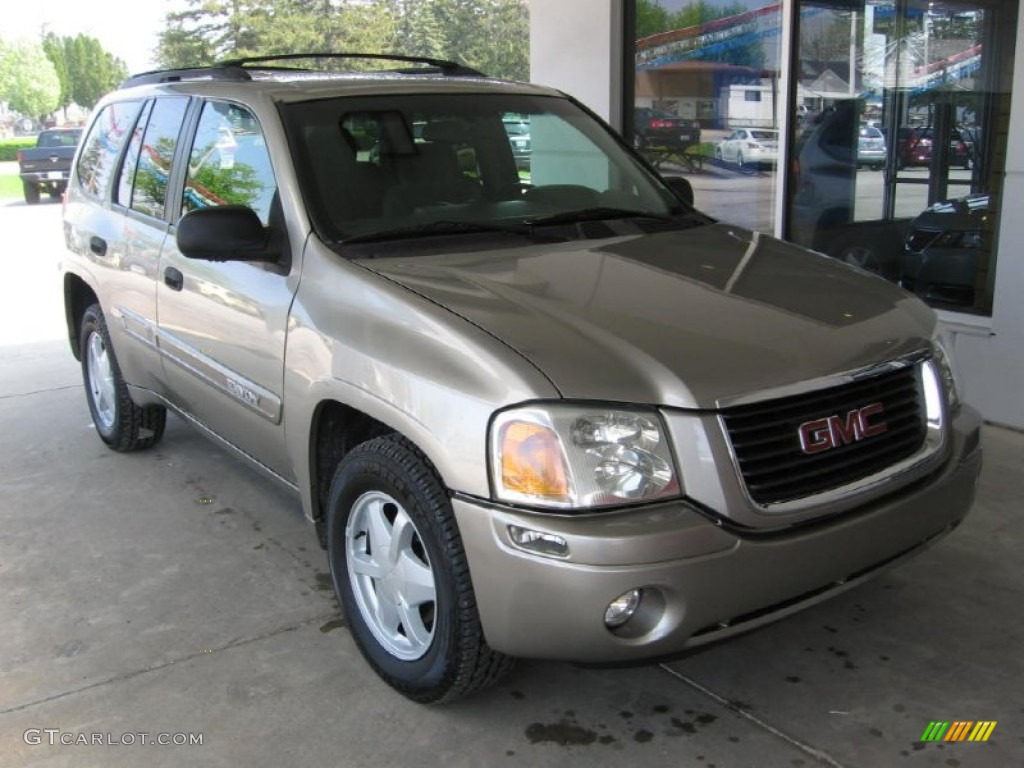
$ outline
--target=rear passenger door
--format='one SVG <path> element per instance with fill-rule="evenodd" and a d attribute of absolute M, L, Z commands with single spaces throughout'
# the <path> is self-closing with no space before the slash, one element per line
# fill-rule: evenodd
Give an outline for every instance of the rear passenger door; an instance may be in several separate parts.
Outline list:
<path fill-rule="evenodd" d="M 95 119 L 86 138 L 68 197 L 66 223 L 69 246 L 87 260 L 101 291 L 99 297 L 123 377 L 130 385 L 161 392 L 161 365 L 156 346 L 156 281 L 160 252 L 168 231 L 163 201 L 189 98 L 173 97 L 158 100 L 134 100 L 107 104 Z"/>
<path fill-rule="evenodd" d="M 287 320 L 299 275 L 289 267 L 287 236 L 280 212 L 275 175 L 261 125 L 251 110 L 233 102 L 210 100 L 198 104 L 194 130 L 182 158 L 183 190 L 177 203 L 182 215 L 198 208 L 230 204 L 249 206 L 273 232 L 274 241 L 281 246 L 282 264 L 209 261 L 185 258 L 177 249 L 172 229 L 161 254 L 157 292 L 160 348 L 169 400 L 189 417 L 273 471 L 291 480 L 292 474 L 284 447 L 281 398 Z"/>

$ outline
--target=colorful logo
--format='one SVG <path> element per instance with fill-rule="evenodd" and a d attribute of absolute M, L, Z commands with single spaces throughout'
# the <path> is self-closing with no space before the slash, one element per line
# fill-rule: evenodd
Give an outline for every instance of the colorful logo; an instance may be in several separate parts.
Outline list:
<path fill-rule="evenodd" d="M 933 721 L 928 724 L 919 741 L 926 742 L 961 742 L 966 741 L 983 742 L 988 740 L 997 724 L 997 721 Z"/>

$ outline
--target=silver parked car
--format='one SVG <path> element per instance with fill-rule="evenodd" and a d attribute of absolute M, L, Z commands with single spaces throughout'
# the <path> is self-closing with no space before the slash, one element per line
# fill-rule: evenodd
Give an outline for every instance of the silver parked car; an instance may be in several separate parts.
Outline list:
<path fill-rule="evenodd" d="M 861 123 L 859 129 L 857 155 L 857 168 L 869 168 L 877 170 L 884 168 L 887 155 L 887 147 L 884 134 L 879 128 Z"/>
<path fill-rule="evenodd" d="M 63 275 L 69 339 L 82 368 L 87 402 L 99 437 L 116 452 L 148 448 L 161 439 L 169 409 L 297 494 L 320 537 L 351 634 L 372 668 L 394 688 L 418 702 L 447 701 L 486 686 L 507 672 L 514 657 L 617 663 L 664 656 L 765 624 L 838 593 L 925 548 L 956 527 L 971 506 L 981 458 L 978 414 L 958 399 L 954 373 L 932 310 L 894 285 L 771 237 L 711 220 L 692 208 L 686 181 L 662 179 L 607 127 L 566 96 L 545 87 L 496 81 L 445 61 L 396 59 L 395 71 L 344 74 L 284 69 L 279 57 L 137 76 L 99 103 L 76 158 L 67 194 Z M 510 117 L 530 124 L 530 181 L 521 179 L 507 125 Z"/>

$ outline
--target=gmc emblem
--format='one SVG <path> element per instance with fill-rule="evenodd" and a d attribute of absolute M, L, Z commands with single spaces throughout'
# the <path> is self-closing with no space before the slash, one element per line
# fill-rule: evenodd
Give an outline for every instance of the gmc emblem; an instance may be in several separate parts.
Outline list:
<path fill-rule="evenodd" d="M 836 415 L 804 422 L 798 429 L 801 446 L 804 453 L 813 454 L 860 441 L 867 438 L 879 435 L 887 431 L 887 424 L 883 421 L 871 422 L 871 418 L 884 411 L 882 403 L 873 403 L 861 408 L 849 411 L 844 418 Z"/>

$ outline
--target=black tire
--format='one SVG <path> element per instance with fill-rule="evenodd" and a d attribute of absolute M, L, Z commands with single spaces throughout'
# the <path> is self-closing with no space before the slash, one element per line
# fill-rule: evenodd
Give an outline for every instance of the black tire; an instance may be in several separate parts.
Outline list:
<path fill-rule="evenodd" d="M 23 183 L 24 198 L 27 204 L 32 205 L 38 204 L 40 200 L 40 189 L 38 185 L 27 181 Z"/>
<path fill-rule="evenodd" d="M 100 438 L 113 450 L 123 452 L 142 450 L 155 445 L 163 436 L 166 420 L 166 409 L 161 406 L 138 406 L 132 400 L 122 377 L 110 339 L 104 316 L 97 303 L 86 309 L 82 317 L 79 345 L 85 391 L 92 419 Z M 109 372 L 108 380 L 104 381 L 103 372 Z"/>
<path fill-rule="evenodd" d="M 377 675 L 400 693 L 419 703 L 446 703 L 491 685 L 510 671 L 514 660 L 489 648 L 484 640 L 466 558 L 448 495 L 438 475 L 422 453 L 402 436 L 392 435 L 372 439 L 354 448 L 339 465 L 332 480 L 327 515 L 328 558 L 334 586 L 355 643 Z M 402 530 L 409 545 L 403 556 L 415 558 L 414 570 L 430 572 L 435 598 L 416 604 L 418 613 L 404 626 L 404 619 L 392 617 L 397 625 L 388 639 L 388 629 L 368 606 L 395 602 L 384 590 L 401 586 L 384 586 L 385 579 L 364 573 L 352 574 L 366 562 L 375 561 L 373 551 L 376 528 L 365 528 L 367 515 L 392 526 L 388 533 L 388 551 L 397 548 L 390 541 L 402 513 Z M 388 649 L 387 642 L 401 642 L 404 635 L 409 648 Z M 400 580 L 398 564 L 388 566 L 388 576 Z M 350 564 L 350 546 L 355 551 L 354 564 Z M 373 502 L 379 504 L 378 511 L 371 511 Z M 430 637 L 421 637 L 425 628 Z"/>

